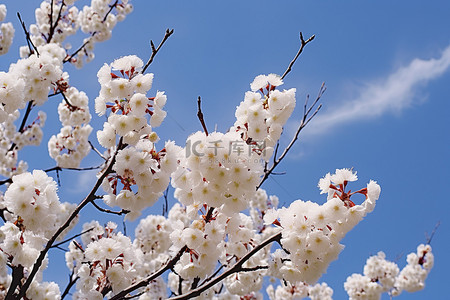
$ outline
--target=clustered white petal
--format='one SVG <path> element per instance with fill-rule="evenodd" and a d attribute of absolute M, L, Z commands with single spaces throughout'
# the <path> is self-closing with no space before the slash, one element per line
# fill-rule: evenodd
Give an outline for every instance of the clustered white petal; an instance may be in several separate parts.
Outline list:
<path fill-rule="evenodd" d="M 51 137 L 48 143 L 48 150 L 51 157 L 56 160 L 58 166 L 65 168 L 75 168 L 79 167 L 81 161 L 89 152 L 91 148 L 88 141 L 88 138 L 93 128 L 88 124 L 91 118 L 88 105 L 88 98 L 84 92 L 80 92 L 74 87 L 69 87 L 64 93 L 64 98 L 58 107 L 59 118 L 63 126 L 58 134 Z"/>
<path fill-rule="evenodd" d="M 7 22 L 9 23 L 2 23 L 0 26 L 0 55 L 2 55 L 8 52 L 13 40 L 15 31 L 13 26 L 11 22 Z M 0 22 L 3 22 L 6 16 L 7 12 L 6 6 L 4 4 L 0 4 Z"/>
<path fill-rule="evenodd" d="M 146 92 L 152 87 L 153 74 L 140 74 L 143 64 L 141 59 L 133 55 L 120 58 L 109 65 L 105 64 L 98 72 L 98 79 L 101 86 L 100 94 L 95 100 L 96 112 L 100 115 L 108 113 L 108 121 L 104 123 L 103 130 L 97 132 L 98 141 L 105 148 L 115 149 L 118 136 L 127 147 L 118 151 L 116 161 L 113 168 L 115 172 L 108 175 L 103 182 L 102 187 L 108 193 L 103 198 L 106 204 L 112 207 L 117 206 L 129 212 L 126 218 L 133 219 L 139 216 L 144 208 L 153 205 L 167 187 L 170 181 L 170 175 L 177 167 L 177 157 L 181 149 L 172 142 L 168 141 L 162 150 L 157 151 L 155 143 L 159 140 L 157 133 L 152 130 L 161 124 L 166 114 L 162 109 L 166 102 L 167 98 L 164 92 L 157 92 L 156 97 L 147 97 Z"/>
<path fill-rule="evenodd" d="M 367 187 L 359 191 L 366 196 L 366 200 L 360 205 L 355 205 L 350 199 L 352 193 L 348 193 L 343 189 L 336 189 L 334 196 L 322 205 L 309 201 L 305 202 L 300 200 L 295 201 L 287 208 L 282 208 L 277 211 L 278 219 L 275 223 L 283 228 L 281 243 L 288 253 L 288 259 L 282 264 L 277 266 L 277 270 L 273 270 L 275 274 L 281 275 L 283 279 L 295 284 L 297 282 L 305 282 L 313 285 L 326 270 L 331 261 L 335 260 L 344 246 L 339 243 L 346 233 L 362 220 L 365 215 L 371 211 L 365 203 L 369 202 L 375 204 L 380 192 L 379 186 L 375 183 L 370 183 Z M 331 177 L 347 172 L 347 169 L 338 170 Z M 274 223 L 273 214 L 268 216 L 266 221 Z M 348 178 L 355 178 L 355 174 L 349 174 Z"/>
<path fill-rule="evenodd" d="M 8 211 L 4 225 L 0 227 L 0 260 L 13 267 L 23 266 L 25 273 L 30 272 L 37 258 L 47 241 L 75 209 L 74 205 L 59 202 L 56 183 L 44 171 L 36 170 L 31 173 L 26 172 L 12 177 L 12 182 L 5 193 L 4 197 L 0 197 L 2 207 L 6 207 Z M 60 295 L 59 287 L 54 283 L 34 281 L 27 293 L 27 297 L 38 297 L 35 295 L 43 295 L 49 297 L 46 299 L 58 299 Z M 0 277 L 3 282 L 9 276 L 0 267 Z M 46 259 L 39 271 L 40 277 L 47 264 Z M 66 230 L 72 229 L 76 222 L 73 222 Z"/>
<path fill-rule="evenodd" d="M 296 104 L 295 89 L 279 90 L 284 80 L 277 74 L 260 75 L 255 78 L 235 112 L 236 121 L 227 132 L 196 132 L 188 137 L 184 149 L 169 140 L 158 150 L 159 135 L 153 130 L 160 125 L 168 114 L 163 110 L 168 98 L 163 91 L 156 91 L 152 97 L 146 96 L 153 83 L 154 75 L 143 73 L 144 62 L 133 54 L 103 65 L 97 73 L 101 91 L 95 101 L 95 113 L 108 119 L 97 133 L 98 143 L 105 148 L 105 174 L 101 186 L 105 193 L 99 197 L 110 207 L 119 206 L 128 219 L 136 219 L 144 209 L 154 204 L 170 183 L 175 189 L 175 197 L 178 201 L 165 216 L 150 215 L 140 220 L 133 239 L 119 232 L 117 224 L 110 222 L 103 226 L 96 220 L 84 224 L 80 242 L 72 240 L 65 255 L 67 265 L 76 281 L 76 290 L 72 299 L 96 299 L 111 298 L 124 289 L 158 271 L 175 257 L 166 280 L 158 276 L 131 296 L 142 300 L 166 298 L 169 290 L 174 294 L 182 294 L 211 279 L 211 274 L 231 268 L 254 251 L 236 273 L 202 293 L 199 299 L 263 299 L 262 288 L 266 276 L 279 283 L 276 287 L 269 285 L 266 291 L 271 300 L 310 298 L 314 300 L 331 300 L 333 291 L 327 284 L 316 282 L 344 247 L 339 241 L 374 208 L 381 191 L 380 187 L 373 179 L 362 189 L 352 192 L 346 186 L 359 178 L 352 169 L 337 169 L 334 174 L 327 173 L 317 184 L 321 192 L 327 194 L 327 201 L 322 205 L 309 201 L 296 200 L 286 208 L 278 208 L 279 199 L 259 187 L 267 163 Z M 59 202 L 56 182 L 43 171 L 26 172 L 28 165 L 18 159 L 18 151 L 27 145 L 40 145 L 47 116 L 41 111 L 30 124 L 22 123 L 17 130 L 15 123 L 19 117 L 19 110 L 27 107 L 27 115 L 34 106 L 44 104 L 50 96 L 62 95 L 58 109 L 62 130 L 47 141 L 49 154 L 61 168 L 77 168 L 92 148 L 87 138 L 93 129 L 89 124 L 91 118 L 87 94 L 69 85 L 69 75 L 63 71 L 64 62 L 69 62 L 78 67 L 94 58 L 94 44 L 110 38 L 112 29 L 134 9 L 128 0 L 93 0 L 81 9 L 74 6 L 75 0 L 42 1 L 35 13 L 36 23 L 29 26 L 31 46 L 19 48 L 21 58 L 5 72 L 0 72 L 0 175 L 8 177 L 5 194 L 0 193 L 0 209 L 4 223 L 0 228 L 0 298 L 5 298 L 13 277 L 7 266 L 28 276 L 46 243 L 70 216 L 75 218 L 58 238 L 62 239 L 78 220 L 76 204 Z M 384 291 L 395 297 L 404 290 L 412 292 L 422 289 L 426 278 L 434 263 L 430 245 L 419 245 L 417 252 L 407 255 L 407 264 L 401 271 L 395 263 L 387 261 L 383 252 L 368 259 L 363 273 L 349 276 L 344 286 L 351 299 L 378 299 Z M 62 295 L 57 284 L 42 281 L 42 274 L 49 260 L 44 259 L 37 275 L 26 292 L 26 299 L 60 299 Z M 0 24 L 0 55 L 8 52 L 15 32 L 10 22 Z M 88 35 L 79 49 L 73 49 L 65 39 L 80 30 Z M 266 240 L 277 236 L 278 249 L 260 245 Z M 351 198 L 356 193 L 366 196 L 362 204 L 355 204 Z M 0 3 L 0 23 L 6 18 L 6 6 Z"/>
<path fill-rule="evenodd" d="M 401 294 L 403 290 L 410 292 L 415 292 L 424 288 L 424 282 L 434 263 L 434 258 L 430 244 L 424 245 L 422 244 L 417 247 L 417 252 L 410 253 L 407 257 L 407 265 L 400 271 L 396 263 L 387 261 L 383 252 L 379 252 L 378 254 L 367 259 L 364 269 L 364 275 L 358 274 L 353 274 L 347 278 L 344 287 L 348 294 L 350 299 L 354 300 L 371 299 L 380 299 L 382 293 L 388 292 L 392 296 L 397 296 Z"/>

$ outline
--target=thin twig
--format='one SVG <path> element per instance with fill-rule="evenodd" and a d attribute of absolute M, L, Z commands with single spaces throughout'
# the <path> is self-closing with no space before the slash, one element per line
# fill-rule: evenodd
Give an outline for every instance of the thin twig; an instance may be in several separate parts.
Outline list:
<path fill-rule="evenodd" d="M 169 184 L 168 186 L 164 192 L 163 196 L 164 200 L 163 207 L 162 216 L 165 216 L 168 212 L 168 194 L 170 186 Z"/>
<path fill-rule="evenodd" d="M 427 242 L 428 243 L 425 243 L 430 245 L 433 238 L 437 230 L 440 225 L 440 221 L 438 221 L 435 226 L 430 236 L 428 236 L 427 232 L 426 234 L 427 238 Z"/>
<path fill-rule="evenodd" d="M 303 35 L 301 31 L 300 34 L 300 38 L 301 44 L 299 49 L 297 53 L 282 76 L 281 75 L 281 79 L 284 79 L 287 74 L 291 71 L 294 64 L 302 52 L 305 46 L 315 38 L 315 35 L 313 35 L 305 41 L 303 37 Z"/>
<path fill-rule="evenodd" d="M 112 297 L 110 300 L 117 300 L 121 299 L 131 292 L 132 292 L 139 288 L 147 286 L 151 281 L 157 278 L 167 271 L 168 270 L 172 269 L 175 265 L 180 259 L 187 249 L 188 249 L 187 246 L 183 246 L 178 252 L 175 256 L 156 272 L 155 273 L 140 281 L 134 284 Z"/>
<path fill-rule="evenodd" d="M 56 21 L 53 24 L 53 4 L 54 0 L 51 1 L 51 5 L 50 20 L 49 19 L 50 26 L 49 35 L 47 38 L 47 43 L 50 43 L 52 39 L 59 22 L 61 19 L 62 11 L 65 4 L 63 0 L 61 3 L 61 4 Z"/>
<path fill-rule="evenodd" d="M 95 229 L 95 227 L 93 227 L 89 229 L 84 231 L 69 238 L 50 247 L 52 248 L 57 247 L 67 242 L 71 241 L 77 237 L 78 237 L 91 231 Z"/>
<path fill-rule="evenodd" d="M 99 150 L 95 148 L 91 141 L 88 141 L 89 145 L 90 145 L 92 150 L 98 154 L 103 160 L 107 161 L 107 159 L 104 155 L 99 152 Z"/>
<path fill-rule="evenodd" d="M 34 101 L 32 100 L 28 102 L 24 117 L 23 117 L 22 121 L 18 130 L 19 133 L 22 133 L 25 127 L 26 123 L 27 120 L 30 114 L 30 113 L 34 106 Z M 13 143 L 9 149 L 8 151 L 13 151 L 16 145 L 16 143 Z"/>
<path fill-rule="evenodd" d="M 307 110 L 306 107 L 300 124 L 293 138 L 289 144 L 284 150 L 282 154 L 277 158 L 269 169 L 265 169 L 264 175 L 256 189 L 259 189 L 276 167 L 284 158 L 295 143 L 296 142 L 301 131 L 315 116 L 322 107 L 321 103 L 310 116 L 311 111 L 316 105 L 322 96 L 326 89 L 324 83 L 322 83 L 317 96 L 315 100 L 311 106 Z M 308 96 L 305 100 L 308 101 Z"/>
<path fill-rule="evenodd" d="M 110 9 L 108 11 L 105 15 L 102 21 L 103 22 L 105 22 L 108 16 L 117 5 L 118 4 L 118 0 L 116 0 L 115 3 L 114 2 L 111 6 L 110 4 Z"/>
<path fill-rule="evenodd" d="M 54 170 L 59 171 L 68 170 L 77 171 L 81 171 L 96 170 L 102 168 L 103 164 L 101 164 L 101 165 L 89 167 L 77 168 L 72 168 L 74 167 L 69 168 L 65 168 L 57 166 L 49 169 L 44 170 L 45 172 L 49 172 Z"/>
<path fill-rule="evenodd" d="M 208 135 L 208 131 L 205 123 L 203 114 L 201 108 L 201 98 L 202 97 L 198 96 L 198 102 L 197 100 L 198 108 L 197 116 L 201 124 L 206 135 L 207 137 Z"/>
<path fill-rule="evenodd" d="M 76 110 L 77 107 L 71 104 L 67 97 L 64 93 L 64 92 L 61 91 L 61 95 L 62 95 L 65 102 L 68 106 L 69 106 L 70 110 Z"/>
<path fill-rule="evenodd" d="M 150 42 L 152 53 L 149 59 L 145 65 L 141 72 L 143 75 L 147 69 L 152 62 L 154 58 L 162 46 L 170 36 L 174 33 L 174 29 L 166 29 L 165 35 L 157 48 L 155 48 L 155 46 L 152 40 Z"/>
<path fill-rule="evenodd" d="M 200 295 L 203 292 L 207 290 L 216 284 L 222 281 L 229 276 L 242 270 L 242 265 L 257 253 L 265 247 L 273 242 L 277 242 L 280 243 L 281 238 L 282 234 L 280 232 L 268 238 L 259 245 L 254 248 L 239 260 L 230 268 L 225 271 L 218 276 L 211 280 L 201 285 L 195 289 L 190 291 L 186 294 L 170 298 L 170 299 L 175 300 L 190 299 Z"/>
<path fill-rule="evenodd" d="M 242 269 L 238 272 L 250 272 L 257 271 L 263 269 L 267 269 L 270 267 L 266 265 L 264 267 L 264 265 L 262 266 L 257 266 L 249 268 L 240 268 Z"/>
<path fill-rule="evenodd" d="M 27 43 L 30 53 L 30 55 L 33 54 L 33 48 L 37 56 L 39 56 L 40 55 L 38 51 L 36 46 L 35 46 L 31 40 L 31 38 L 29 33 L 26 28 L 26 26 L 24 22 L 21 17 L 20 13 L 18 11 L 17 15 L 24 31 L 26 36 Z"/>
<path fill-rule="evenodd" d="M 76 56 L 79 52 L 83 50 L 90 41 L 90 38 L 92 38 L 96 33 L 95 31 L 88 40 L 81 45 L 74 53 L 64 59 L 63 62 L 64 63 L 70 62 L 72 58 Z"/>
<path fill-rule="evenodd" d="M 114 211 L 100 207 L 97 203 L 96 205 L 95 201 L 93 201 L 91 202 L 96 209 L 102 212 L 108 213 L 111 214 L 119 215 L 128 214 L 130 211 L 123 209 L 120 211 Z"/>
<path fill-rule="evenodd" d="M 211 280 L 216 276 L 218 276 L 216 275 L 220 273 L 219 272 L 225 267 L 222 263 L 219 268 L 209 277 L 204 280 L 200 285 L 200 286 Z"/>
<path fill-rule="evenodd" d="M 76 276 L 74 279 L 74 269 L 72 269 L 72 273 L 69 276 L 69 281 L 62 295 L 61 294 L 61 299 L 64 299 L 68 294 L 73 285 L 75 284 L 80 277 Z"/>
<path fill-rule="evenodd" d="M 63 92 L 59 91 L 52 94 L 50 94 L 49 93 L 48 98 L 58 95 L 62 93 Z"/>

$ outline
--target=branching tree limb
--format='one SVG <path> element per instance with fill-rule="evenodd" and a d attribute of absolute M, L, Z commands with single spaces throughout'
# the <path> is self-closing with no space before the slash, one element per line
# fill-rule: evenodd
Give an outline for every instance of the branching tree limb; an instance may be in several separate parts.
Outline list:
<path fill-rule="evenodd" d="M 198 296 L 203 292 L 214 286 L 216 284 L 222 281 L 229 276 L 236 273 L 247 270 L 242 267 L 244 263 L 265 247 L 273 242 L 277 242 L 280 243 L 281 237 L 282 235 L 280 231 L 279 233 L 275 234 L 264 241 L 259 245 L 254 248 L 239 260 L 230 268 L 226 270 L 222 273 L 213 279 L 205 283 L 185 294 L 178 296 L 169 298 L 175 300 L 181 300 L 190 299 Z"/>
<path fill-rule="evenodd" d="M 305 46 L 315 38 L 315 35 L 313 35 L 305 41 L 303 37 L 303 35 L 301 31 L 300 34 L 300 38 L 301 44 L 299 49 L 297 53 L 293 59 L 288 66 L 288 67 L 284 73 L 281 77 L 281 79 L 284 79 L 289 72 L 291 71 L 293 66 L 298 58 L 302 52 Z"/>
<path fill-rule="evenodd" d="M 33 48 L 37 56 L 39 56 L 39 52 L 37 48 L 32 41 L 29 33 L 27 29 L 26 28 L 25 22 L 22 19 L 20 13 L 17 13 L 18 18 L 21 24 L 25 34 L 28 47 L 31 55 L 32 54 L 34 53 L 33 50 Z"/>
<path fill-rule="evenodd" d="M 59 235 L 70 225 L 73 220 L 84 207 L 91 202 L 96 198 L 95 194 L 98 189 L 103 181 L 110 172 L 112 172 L 112 169 L 115 162 L 118 151 L 122 149 L 124 145 L 121 138 L 117 147 L 117 149 L 112 157 L 108 166 L 103 173 L 98 179 L 94 186 L 90 192 L 85 198 L 76 208 L 63 225 L 61 225 L 54 235 L 50 238 L 45 247 L 41 252 L 34 265 L 26 281 L 21 288 L 19 293 L 14 299 L 20 299 L 24 297 L 28 288 L 33 280 L 41 265 L 47 253 Z"/>
<path fill-rule="evenodd" d="M 134 291 L 139 288 L 147 286 L 151 281 L 157 278 L 167 271 L 173 268 L 175 265 L 179 260 L 185 251 L 188 249 L 186 245 L 179 250 L 177 254 L 155 273 L 140 281 L 132 285 L 111 298 L 110 300 L 117 300 L 122 299 L 128 294 Z"/>
<path fill-rule="evenodd" d="M 203 114 L 201 108 L 201 98 L 202 97 L 198 96 L 198 102 L 197 100 L 198 109 L 197 116 L 201 124 L 206 135 L 207 137 L 208 135 L 208 131 L 205 123 Z"/>
<path fill-rule="evenodd" d="M 154 58 L 160 49 L 169 37 L 174 33 L 174 29 L 166 29 L 165 35 L 157 48 L 155 48 L 155 46 L 152 40 L 150 42 L 152 53 L 149 59 L 145 65 L 141 72 L 142 74 L 145 73 L 145 72 L 152 62 Z"/>
<path fill-rule="evenodd" d="M 265 168 L 263 177 L 257 187 L 258 190 L 261 186 L 273 172 L 276 167 L 284 158 L 295 143 L 298 139 L 298 137 L 303 128 L 313 119 L 320 109 L 321 109 L 322 105 L 319 105 L 311 115 L 312 110 L 316 105 L 322 96 L 326 89 L 324 82 L 320 88 L 317 96 L 315 100 L 311 106 L 307 107 L 309 97 L 307 96 L 304 107 L 304 111 L 302 119 L 298 128 L 294 136 L 288 146 L 284 150 L 282 154 L 277 158 L 274 157 L 274 161 L 271 167 L 267 169 L 267 167 Z"/>

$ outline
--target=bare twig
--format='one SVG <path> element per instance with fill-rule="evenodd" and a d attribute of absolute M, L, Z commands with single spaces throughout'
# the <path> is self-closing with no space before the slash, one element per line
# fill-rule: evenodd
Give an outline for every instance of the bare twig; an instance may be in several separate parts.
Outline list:
<path fill-rule="evenodd" d="M 305 46 L 315 38 L 315 35 L 313 35 L 305 41 L 303 37 L 303 35 L 301 31 L 300 34 L 300 38 L 301 44 L 299 49 L 297 53 L 282 76 L 281 75 L 281 79 L 284 79 L 288 73 L 292 70 L 292 67 L 302 52 Z"/>
<path fill-rule="evenodd" d="M 165 216 L 168 212 L 168 194 L 170 186 L 169 184 L 168 186 L 164 192 L 163 196 L 164 200 L 162 214 L 162 216 Z"/>
<path fill-rule="evenodd" d="M 69 238 L 56 244 L 52 246 L 50 247 L 52 248 L 57 247 L 67 242 L 71 241 L 77 237 L 78 237 L 91 231 L 95 229 L 94 227 L 93 227 L 89 229 L 84 231 Z"/>
<path fill-rule="evenodd" d="M 61 299 L 64 299 L 68 294 L 73 285 L 75 284 L 80 277 L 76 276 L 75 278 L 74 275 L 74 269 L 72 269 L 72 273 L 69 276 L 69 281 L 62 295 L 61 294 Z"/>
<path fill-rule="evenodd" d="M 235 273 L 237 273 L 243 270 L 242 265 L 257 253 L 265 247 L 273 242 L 277 242 L 280 243 L 281 236 L 281 232 L 280 232 L 270 237 L 254 248 L 239 260 L 230 268 L 225 271 L 218 276 L 211 280 L 201 285 L 195 289 L 185 294 L 178 296 L 170 298 L 170 299 L 175 300 L 190 299 L 200 295 L 200 294 L 223 280 L 227 277 Z"/>
<path fill-rule="evenodd" d="M 173 34 L 174 30 L 172 29 L 166 29 L 165 35 L 157 48 L 155 48 L 155 46 L 152 40 L 150 42 L 152 53 L 149 59 L 145 65 L 141 72 L 143 75 L 147 69 L 152 62 L 154 58 L 162 46 L 171 35 Z"/>
<path fill-rule="evenodd" d="M 204 119 L 203 114 L 201 108 L 201 98 L 199 95 L 197 103 L 198 105 L 198 109 L 197 116 L 201 124 L 206 135 L 207 136 L 208 136 L 208 132 Z"/>
<path fill-rule="evenodd" d="M 90 43 L 90 38 L 91 38 L 97 33 L 95 32 L 94 32 L 89 39 L 85 42 L 72 54 L 64 59 L 63 62 L 64 63 L 70 62 L 73 57 L 74 57 L 81 51 L 85 48 L 88 43 Z"/>
<path fill-rule="evenodd" d="M 204 280 L 200 285 L 200 286 L 211 280 L 216 276 L 218 276 L 216 275 L 220 273 L 219 272 L 225 267 L 222 263 L 218 269 L 217 267 L 217 270 L 209 277 Z"/>
<path fill-rule="evenodd" d="M 30 114 L 30 113 L 34 106 L 34 101 L 32 100 L 28 102 L 24 117 L 23 117 L 22 121 L 18 130 L 19 133 L 22 133 L 25 127 L 26 123 L 27 120 Z M 13 151 L 16 145 L 16 143 L 12 143 L 12 144 L 8 151 Z"/>
<path fill-rule="evenodd" d="M 98 154 L 103 160 L 107 161 L 107 158 L 102 154 L 101 154 L 99 150 L 94 147 L 94 145 L 90 142 L 92 141 L 88 141 L 89 145 L 90 145 L 92 150 Z"/>
<path fill-rule="evenodd" d="M 98 189 L 106 176 L 111 172 L 114 164 L 116 160 L 116 156 L 119 150 L 121 150 L 124 146 L 121 138 L 114 154 L 112 157 L 108 166 L 103 173 L 98 179 L 90 192 L 85 198 L 76 208 L 65 222 L 65 223 L 58 228 L 58 229 L 48 241 L 44 249 L 41 251 L 39 256 L 34 264 L 32 269 L 26 281 L 21 288 L 19 294 L 15 299 L 21 299 L 25 296 L 26 292 L 34 278 L 40 267 L 47 253 L 59 235 L 70 225 L 73 220 L 84 207 L 91 202 L 96 198 L 95 194 Z"/>
<path fill-rule="evenodd" d="M 36 46 L 35 46 L 31 40 L 30 34 L 29 33 L 24 22 L 21 17 L 20 13 L 18 11 L 17 15 L 21 24 L 23 29 L 26 36 L 27 43 L 30 53 L 30 55 L 33 54 L 33 48 L 37 56 L 39 56 L 39 53 Z"/>
<path fill-rule="evenodd" d="M 116 0 L 111 6 L 110 4 L 110 9 L 108 11 L 105 15 L 102 21 L 103 22 L 105 22 L 108 16 L 117 5 L 118 4 L 118 0 Z"/>
<path fill-rule="evenodd" d="M 140 281 L 132 285 L 126 289 L 120 292 L 111 298 L 110 300 L 117 300 L 122 299 L 129 293 L 134 291 L 139 288 L 147 286 L 151 281 L 157 278 L 167 271 L 168 270 L 172 269 L 179 260 L 184 253 L 188 249 L 186 245 L 179 250 L 177 254 L 155 273 Z"/>
<path fill-rule="evenodd" d="M 257 271 L 263 269 L 267 269 L 270 267 L 266 265 L 261 265 L 263 266 L 257 266 L 250 268 L 240 268 L 242 269 L 238 272 L 250 272 Z"/>
<path fill-rule="evenodd" d="M 49 34 L 47 38 L 47 43 L 50 43 L 52 39 L 59 22 L 61 19 L 62 11 L 65 4 L 63 0 L 61 3 L 57 18 L 53 24 L 53 6 L 54 0 L 52 0 L 51 3 L 51 8 L 49 24 L 50 26 Z"/>
<path fill-rule="evenodd" d="M 427 233 L 426 232 L 427 244 L 431 244 L 431 242 L 437 230 L 440 225 L 440 221 L 438 221 L 435 226 L 430 236 L 429 237 Z"/>
<path fill-rule="evenodd" d="M 296 142 L 301 131 L 314 117 L 322 107 L 321 103 L 311 115 L 312 110 L 316 105 L 322 96 L 326 89 L 324 83 L 322 83 L 317 96 L 315 100 L 311 106 L 307 110 L 306 108 L 307 102 L 309 97 L 306 98 L 304 112 L 301 122 L 293 138 L 289 144 L 284 150 L 282 154 L 276 159 L 270 168 L 265 168 L 264 175 L 257 187 L 258 190 L 261 186 L 273 171 L 276 167 L 284 158 L 288 152 Z"/>
<path fill-rule="evenodd" d="M 65 94 L 63 94 L 65 93 L 61 91 L 61 95 L 62 95 L 65 102 L 65 103 L 69 106 L 70 110 L 74 110 L 78 107 L 72 105 Z"/>
<path fill-rule="evenodd" d="M 128 214 L 130 211 L 123 209 L 120 211 L 114 211 L 100 207 L 97 203 L 96 205 L 95 201 L 93 201 L 91 202 L 96 209 L 102 212 L 108 213 L 111 214 L 119 215 Z"/>
<path fill-rule="evenodd" d="M 66 168 L 60 167 L 58 166 L 54 167 L 44 170 L 44 172 L 57 171 L 69 170 L 76 171 L 81 171 L 96 170 L 102 168 L 103 164 L 101 164 L 101 165 L 89 167 L 79 168 Z"/>
<path fill-rule="evenodd" d="M 58 95 L 62 93 L 63 92 L 59 91 L 52 94 L 50 94 L 49 93 L 48 98 Z"/>

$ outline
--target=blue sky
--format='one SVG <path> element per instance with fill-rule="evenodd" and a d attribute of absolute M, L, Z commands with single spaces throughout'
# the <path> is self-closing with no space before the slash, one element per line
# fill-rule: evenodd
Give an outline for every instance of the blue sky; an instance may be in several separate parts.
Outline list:
<path fill-rule="evenodd" d="M 282 137 L 282 144 L 288 144 L 301 114 L 301 107 L 306 95 L 315 96 L 322 82 L 326 82 L 327 90 L 322 99 L 323 109 L 304 131 L 289 156 L 276 170 L 287 174 L 270 178 L 263 186 L 269 193 L 279 195 L 281 203 L 287 204 L 297 199 L 325 202 L 317 187 L 319 178 L 337 168 L 354 167 L 361 179 L 351 187 L 359 190 L 370 179 L 377 180 L 383 191 L 374 211 L 344 238 L 345 249 L 322 278 L 335 290 L 335 299 L 346 299 L 343 283 L 348 276 L 355 272 L 361 273 L 365 260 L 381 250 L 403 267 L 407 253 L 414 251 L 418 244 L 426 241 L 425 232 L 431 232 L 437 222 L 441 224 L 432 242 L 436 263 L 427 280 L 425 291 L 413 294 L 404 293 L 396 299 L 445 299 L 443 284 L 450 266 L 448 241 L 450 204 L 444 192 L 448 187 L 450 161 L 448 157 L 449 140 L 450 44 L 448 11 L 450 3 L 443 1 L 380 1 L 373 2 L 351 1 L 166 1 L 134 1 L 135 11 L 114 30 L 112 39 L 96 46 L 96 59 L 80 71 L 69 68 L 72 84 L 87 93 L 92 103 L 99 90 L 96 74 L 101 65 L 123 55 L 135 54 L 146 60 L 150 54 L 149 39 L 159 43 L 166 28 L 174 28 L 175 32 L 157 56 L 149 71 L 155 74 L 153 90 L 166 90 L 168 117 L 158 132 L 163 140 L 171 139 L 182 145 L 189 134 L 202 129 L 196 117 L 196 100 L 199 95 L 203 98 L 203 111 L 208 128 L 224 131 L 234 122 L 234 111 L 255 76 L 270 73 L 282 74 L 298 48 L 300 30 L 307 37 L 315 33 L 316 38 L 306 49 L 285 81 L 284 88 L 297 88 L 297 108 Z M 4 71 L 17 57 L 17 47 L 25 42 L 15 16 L 15 11 L 20 11 L 28 25 L 33 22 L 33 10 L 41 1 L 27 1 L 27 8 L 19 1 L 8 0 L 8 20 L 13 21 L 16 29 L 15 43 L 9 54 L 0 58 L 0 66 Z M 78 202 L 87 191 L 92 175 L 62 172 L 61 196 L 64 201 Z M 31 167 L 46 168 L 54 165 L 46 152 L 45 141 L 42 153 L 31 147 L 23 152 L 22 157 L 31 160 L 38 154 L 43 157 L 30 163 Z M 43 109 L 48 112 L 47 137 L 59 131 L 55 100 Z M 57 267 L 52 267 L 48 279 L 58 280 L 62 277 Z M 100 160 L 92 153 L 84 162 L 84 166 L 95 165 Z M 94 116 L 93 126 L 98 130 L 103 119 Z M 162 204 L 158 202 L 153 213 L 159 213 Z"/>

